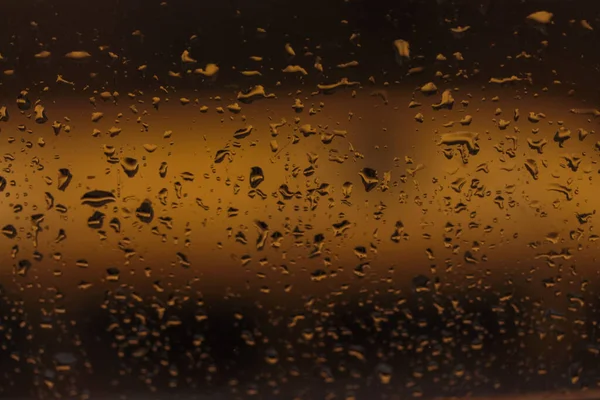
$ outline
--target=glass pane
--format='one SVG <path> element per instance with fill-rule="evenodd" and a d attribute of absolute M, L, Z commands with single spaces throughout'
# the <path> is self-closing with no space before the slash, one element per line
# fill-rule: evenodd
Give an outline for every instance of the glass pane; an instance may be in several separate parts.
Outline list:
<path fill-rule="evenodd" d="M 405 399 L 409 398 L 600 399 L 599 289 L 597 210 L 600 205 L 598 186 L 599 61 L 598 38 L 600 2 L 589 0 L 249 0 L 205 1 L 179 0 L 5 1 L 0 36 L 0 389 L 1 399 Z"/>

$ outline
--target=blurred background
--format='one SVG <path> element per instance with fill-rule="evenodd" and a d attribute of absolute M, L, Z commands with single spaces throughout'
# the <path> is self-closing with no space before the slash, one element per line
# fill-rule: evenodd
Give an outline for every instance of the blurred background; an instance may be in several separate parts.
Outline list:
<path fill-rule="evenodd" d="M 26 0 L 4 4 L 0 27 L 0 266 L 0 399 L 397 399 L 412 398 L 600 398 L 598 315 L 598 234 L 593 227 L 598 200 L 598 51 L 599 2 L 588 0 L 462 0 L 200 1 L 110 0 L 89 2 Z"/>

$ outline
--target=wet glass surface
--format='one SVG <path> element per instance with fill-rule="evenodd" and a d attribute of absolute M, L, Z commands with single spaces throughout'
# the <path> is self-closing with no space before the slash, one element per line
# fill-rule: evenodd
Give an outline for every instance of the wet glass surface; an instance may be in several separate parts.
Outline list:
<path fill-rule="evenodd" d="M 0 50 L 0 399 L 403 399 L 407 398 L 600 399 L 600 337 L 596 330 L 600 309 L 596 209 L 600 208 L 598 118 L 600 2 L 588 0 L 408 0 L 246 1 L 134 0 L 74 1 L 25 0 L 2 5 Z"/>

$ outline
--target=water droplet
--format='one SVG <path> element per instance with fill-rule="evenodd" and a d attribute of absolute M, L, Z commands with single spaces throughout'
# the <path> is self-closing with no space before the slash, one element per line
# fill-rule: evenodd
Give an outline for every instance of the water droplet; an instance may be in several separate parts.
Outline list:
<path fill-rule="evenodd" d="M 10 225 L 5 225 L 2 229 L 2 234 L 4 234 L 7 238 L 12 239 L 16 237 L 17 235 L 17 230 L 14 226 L 9 224 Z"/>
<path fill-rule="evenodd" d="M 139 164 L 137 160 L 137 159 L 130 157 L 125 157 L 121 159 L 121 165 L 125 173 L 129 178 L 133 178 L 138 173 L 139 169 Z"/>
<path fill-rule="evenodd" d="M 58 189 L 61 191 L 65 191 L 69 185 L 73 177 L 69 169 L 64 168 L 60 168 L 58 172 Z"/>
<path fill-rule="evenodd" d="M 261 168 L 257 166 L 251 168 L 250 176 L 249 180 L 251 188 L 256 189 L 264 180 L 264 176 L 262 168 Z"/>
<path fill-rule="evenodd" d="M 93 207 L 101 207 L 112 202 L 116 201 L 115 195 L 111 192 L 100 190 L 93 190 L 84 194 L 81 198 L 82 204 L 89 205 Z"/>
<path fill-rule="evenodd" d="M 363 184 L 365 191 L 369 192 L 375 188 L 376 188 L 379 183 L 379 180 L 377 176 L 377 171 L 371 168 L 366 167 L 362 169 L 359 173 L 359 175 Z"/>
<path fill-rule="evenodd" d="M 152 222 L 154 216 L 154 212 L 151 201 L 149 200 L 144 200 L 138 208 L 136 209 L 135 214 L 138 219 L 142 222 L 148 224 Z"/>

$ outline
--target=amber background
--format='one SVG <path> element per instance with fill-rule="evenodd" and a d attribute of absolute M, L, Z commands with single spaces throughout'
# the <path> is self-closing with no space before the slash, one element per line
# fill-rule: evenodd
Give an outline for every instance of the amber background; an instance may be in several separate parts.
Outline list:
<path fill-rule="evenodd" d="M 25 149 L 19 141 L 7 146 L 17 158 L 9 167 L 18 186 L 6 188 L 4 221 L 21 229 L 15 241 L 4 240 L 7 248 L 16 243 L 25 254 L 34 250 L 32 241 L 25 238 L 32 228 L 27 213 L 12 214 L 9 207 L 18 203 L 45 208 L 44 191 L 53 193 L 56 203 L 68 206 L 68 213 L 47 212 L 37 250 L 44 254 L 63 253 L 61 261 L 54 264 L 47 260 L 33 269 L 31 279 L 47 282 L 55 268 L 66 272 L 56 283 L 68 288 L 83 280 L 101 279 L 105 266 L 123 266 L 124 258 L 116 243 L 126 236 L 137 253 L 125 270 L 137 271 L 147 265 L 164 275 L 174 271 L 180 281 L 197 276 L 213 283 L 202 291 L 224 286 L 240 287 L 251 277 L 231 255 L 252 254 L 255 264 L 262 255 L 278 263 L 284 251 L 257 251 L 252 247 L 256 236 L 253 220 L 266 221 L 272 230 L 282 231 L 287 217 L 293 227 L 300 220 L 314 228 L 305 234 L 311 243 L 313 234 L 325 233 L 327 253 L 337 266 L 353 265 L 352 247 L 377 243 L 378 253 L 369 257 L 384 266 L 397 266 L 395 273 L 405 277 L 429 271 L 429 265 L 439 263 L 451 254 L 441 246 L 446 222 L 463 227 L 462 248 L 469 249 L 469 242 L 477 240 L 490 261 L 473 269 L 496 267 L 489 279 L 501 279 L 503 266 L 532 263 L 537 254 L 570 246 L 568 232 L 580 226 L 574 213 L 594 212 L 594 153 L 585 158 L 577 172 L 559 166 L 562 155 L 593 153 L 594 134 L 582 141 L 572 138 L 562 150 L 552 141 L 557 125 L 550 122 L 562 120 L 565 126 L 593 130 L 596 121 L 569 113 L 563 102 L 586 107 L 575 99 L 549 95 L 533 100 L 511 101 L 508 97 L 515 89 L 486 89 L 484 97 L 501 96 L 501 103 L 476 101 L 465 110 L 424 111 L 429 120 L 420 125 L 411 118 L 417 111 L 406 108 L 412 94 L 390 91 L 388 106 L 365 93 L 352 99 L 348 90 L 329 97 L 307 96 L 302 100 L 308 105 L 326 100 L 322 112 L 301 122 L 349 131 L 346 139 L 335 138 L 331 145 L 323 145 L 317 136 L 304 138 L 275 156 L 270 152 L 268 123 L 284 118 L 290 122 L 296 116 L 290 105 L 294 101 L 283 92 L 280 98 L 244 105 L 241 114 L 200 113 L 196 105 L 181 106 L 174 98 L 143 119 L 151 128 L 145 133 L 126 108 L 132 102 L 122 99 L 118 104 L 98 104 L 97 108 L 76 106 L 75 99 L 58 100 L 48 113 L 69 116 L 72 132 L 55 135 L 47 132 L 49 127 L 35 127 L 34 134 L 18 133 L 16 125 L 32 122 L 19 114 L 3 125 L 4 132 L 17 132 L 16 138 L 33 141 L 42 136 L 46 143 L 44 148 Z M 475 118 L 468 131 L 481 132 L 481 152 L 464 166 L 459 157 L 447 161 L 436 144 L 440 133 L 457 130 L 441 127 L 444 122 L 460 119 L 467 112 Z M 493 146 L 502 141 L 508 149 L 510 142 L 504 137 L 515 132 L 498 130 L 489 120 L 498 106 L 510 113 L 515 108 L 545 111 L 549 119 L 533 125 L 524 118 L 513 125 L 519 126 L 517 157 L 502 162 Z M 294 205 L 305 206 L 304 200 L 290 200 L 282 212 L 276 211 L 276 199 L 272 195 L 284 181 L 293 190 L 305 191 L 305 182 L 329 183 L 336 206 L 330 209 L 326 198 L 321 199 L 317 210 L 293 212 Z M 94 188 L 116 192 L 119 185 L 121 195 L 117 202 L 99 209 L 107 214 L 104 229 L 109 237 L 104 241 L 85 223 L 95 209 L 81 204 L 81 195 Z M 469 180 L 475 176 L 495 195 L 481 199 L 474 196 L 466 211 L 455 216 L 443 203 L 443 196 L 451 196 L 453 206 L 464 198 L 451 191 L 450 183 L 461 176 Z M 387 192 L 364 192 L 358 173 L 363 167 L 392 172 L 392 181 L 398 184 Z M 233 141 L 232 133 L 247 124 L 256 127 L 233 157 L 233 162 L 213 163 L 215 152 Z M 140 172 L 133 178 L 126 177 L 119 164 L 108 164 L 102 145 L 115 145 L 120 156 L 130 156 L 141 160 Z M 309 282 L 307 273 L 323 263 L 320 259 L 303 261 L 303 266 L 293 270 L 291 278 L 300 291 L 329 290 L 327 286 Z M 247 197 L 249 170 L 256 165 L 263 167 L 266 179 L 260 187 L 269 197 L 265 200 Z M 113 207 L 134 210 L 148 197 L 155 207 L 155 221 L 147 226 Z M 308 167 L 307 152 L 320 155 L 314 176 L 293 178 L 283 165 Z M 592 260 L 594 244 L 589 242 L 585 232 L 581 251 L 574 251 L 571 263 L 583 267 Z M 578 193 L 568 202 L 562 194 L 547 190 L 552 182 L 564 184 L 570 178 Z M 57 170 L 66 167 L 73 172 L 73 179 L 65 193 L 56 189 Z M 396 244 L 389 240 L 396 221 L 402 221 L 411 241 Z M 535 158 L 541 167 L 540 180 L 534 181 L 524 167 L 525 158 Z M 344 219 L 351 221 L 353 225 L 341 239 L 333 237 L 331 225 Z M 245 246 L 228 239 L 227 227 L 246 232 L 250 243 Z M 288 259 L 305 256 L 309 249 L 293 249 L 291 238 L 284 238 L 282 250 L 288 250 Z M 526 138 L 550 140 L 541 156 L 526 146 Z M 558 232 L 561 243 L 542 243 L 538 249 L 529 249 L 526 244 L 541 240 L 550 232 Z M 354 183 L 350 207 L 342 204 L 341 183 L 348 181 Z M 165 186 L 170 191 L 168 201 L 178 203 L 178 209 L 160 205 L 156 193 Z M 502 210 L 492 201 L 498 191 L 518 205 Z M 193 268 L 187 270 L 174 265 L 178 250 L 188 255 Z M 283 147 L 294 132 L 294 125 L 288 122 L 276 139 Z M 350 158 L 341 165 L 326 160 L 331 147 Z M 113 215 L 122 220 L 122 234 L 115 234 L 106 224 Z M 172 231 L 157 223 L 159 215 L 173 218 Z M 226 100 L 224 92 L 222 101 L 200 102 L 215 107 L 235 102 L 233 95 Z M 89 121 L 92 110 L 106 113 L 104 119 L 94 125 Z M 165 180 L 158 177 L 159 164 L 165 160 L 170 168 Z M 183 183 L 183 200 L 176 199 L 173 186 L 176 181 Z M 379 203 L 386 205 L 383 218 L 377 222 L 373 215 Z M 45 170 L 36 172 L 30 165 L 32 157 L 38 157 Z M 84 271 L 73 266 L 79 259 L 87 259 L 91 267 Z M 58 228 L 66 230 L 67 240 L 55 245 Z M 112 139 L 105 133 L 113 125 L 124 130 Z M 228 218 L 225 210 L 232 205 L 240 210 L 238 217 Z M 189 225 L 192 247 L 184 248 L 185 227 Z M 224 183 L 227 178 L 242 188 L 237 195 Z M 178 176 L 185 171 L 195 174 L 194 182 L 186 182 Z M 412 178 L 406 171 L 419 163 L 425 166 Z M 142 147 L 146 142 L 160 146 L 154 153 L 147 153 Z M 427 260 L 424 249 L 433 248 L 437 260 Z M 474 171 L 483 161 L 489 165 L 489 173 Z M 342 282 L 352 277 L 351 267 L 337 278 Z M 418 197 L 424 201 L 425 215 L 413 200 Z M 349 145 L 365 157 L 355 161 Z M 198 197 L 211 209 L 205 210 L 194 203 Z M 407 204 L 398 204 L 400 192 L 407 194 Z M 480 229 L 468 230 L 470 220 L 480 223 Z M 156 225 L 167 241 L 149 231 Z M 104 132 L 96 139 L 90 134 L 95 127 Z M 517 186 L 513 195 L 505 194 L 509 184 Z M 540 219 L 534 203 L 549 216 Z M 56 182 L 48 187 L 42 177 L 49 176 Z M 491 234 L 482 232 L 486 224 L 495 227 Z M 170 140 L 162 137 L 166 130 L 174 131 Z M 124 116 L 117 125 L 114 117 L 122 111 Z M 412 166 L 404 162 L 405 155 L 415 160 Z M 527 132 L 533 127 L 540 127 L 538 135 Z M 400 174 L 410 177 L 406 183 L 399 182 Z M 358 110 L 350 122 L 346 114 Z M 541 159 L 549 161 L 549 168 L 541 166 Z M 420 237 L 425 232 L 431 234 L 429 241 Z M 132 277 L 143 288 L 144 279 Z M 455 92 L 458 101 L 467 92 Z M 474 210 L 478 215 L 471 219 L 468 214 Z M 378 228 L 378 240 L 372 234 Z M 418 99 L 426 103 L 434 99 Z"/>

